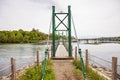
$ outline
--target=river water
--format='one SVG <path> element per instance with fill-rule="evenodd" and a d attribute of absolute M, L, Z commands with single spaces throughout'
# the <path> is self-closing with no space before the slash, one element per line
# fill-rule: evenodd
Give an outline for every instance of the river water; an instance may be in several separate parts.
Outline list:
<path fill-rule="evenodd" d="M 0 47 L 0 69 L 1 69 L 5 67 L 10 65 L 10 58 L 12 57 L 16 59 L 16 64 L 19 69 L 21 66 L 25 66 L 25 65 L 34 63 L 34 62 L 36 58 L 36 51 L 39 50 L 40 56 L 40 60 L 43 60 L 44 56 L 44 53 L 45 45 L 41 45 L 27 44 L 1 44 Z M 105 43 L 103 44 L 94 45 L 92 44 L 80 44 L 80 49 L 81 47 L 83 54 L 82 52 L 83 56 L 86 48 L 87 49 L 89 50 L 89 54 L 99 57 L 103 59 L 111 62 L 113 56 L 114 56 L 118 57 L 118 64 L 120 64 L 120 44 L 110 43 Z M 9 72 L 7 71 L 3 71 L 5 72 L 0 71 L 0 76 L 3 75 L 8 75 L 4 73 Z M 73 50 L 76 45 L 76 43 L 73 43 Z M 99 60 L 97 60 L 98 63 L 102 63 L 102 64 L 104 63 Z M 110 65 L 112 64 L 108 63 L 109 65 L 107 66 L 112 66 Z M 95 57 L 94 60 L 96 60 Z"/>
<path fill-rule="evenodd" d="M 13 57 L 15 59 L 16 63 L 17 70 L 18 69 L 28 65 L 29 63 L 29 65 L 33 64 L 36 60 L 36 53 L 38 49 L 40 56 L 40 60 L 41 62 L 44 57 L 44 51 L 45 45 L 41 45 L 27 44 L 1 44 L 0 47 L 0 76 L 4 75 L 8 75 L 10 71 L 10 66 L 9 68 L 10 64 L 10 58 Z"/>

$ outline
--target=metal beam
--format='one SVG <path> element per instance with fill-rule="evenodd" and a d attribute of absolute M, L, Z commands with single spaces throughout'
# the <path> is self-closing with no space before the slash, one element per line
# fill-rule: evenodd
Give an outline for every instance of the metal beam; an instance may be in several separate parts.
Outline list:
<path fill-rule="evenodd" d="M 71 6 L 68 6 L 68 38 L 69 44 L 68 45 L 69 57 L 72 57 L 72 51 L 71 38 Z"/>
<path fill-rule="evenodd" d="M 69 29 L 67 27 L 63 22 L 66 18 L 68 15 L 65 16 L 63 20 L 61 20 L 56 14 L 56 16 L 60 22 L 57 26 L 56 28 L 58 28 L 58 27 L 61 23 L 67 28 L 65 29 Z"/>
<path fill-rule="evenodd" d="M 67 30 L 55 30 L 58 31 L 69 31 Z"/>
<path fill-rule="evenodd" d="M 52 56 L 55 57 L 55 6 L 52 6 Z"/>
<path fill-rule="evenodd" d="M 65 14 L 69 14 L 67 13 L 54 13 L 57 14 L 61 14 L 59 15 Z"/>

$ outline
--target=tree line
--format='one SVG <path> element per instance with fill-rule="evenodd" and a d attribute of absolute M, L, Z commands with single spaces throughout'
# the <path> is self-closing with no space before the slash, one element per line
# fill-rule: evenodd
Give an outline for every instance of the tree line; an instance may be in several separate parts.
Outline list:
<path fill-rule="evenodd" d="M 34 29 L 34 28 L 30 31 L 25 31 L 21 29 L 20 30 L 6 31 L 0 31 L 0 43 L 27 43 L 40 42 L 38 41 L 43 40 L 47 39 L 47 34 L 41 32 L 40 33 L 38 29 Z"/>

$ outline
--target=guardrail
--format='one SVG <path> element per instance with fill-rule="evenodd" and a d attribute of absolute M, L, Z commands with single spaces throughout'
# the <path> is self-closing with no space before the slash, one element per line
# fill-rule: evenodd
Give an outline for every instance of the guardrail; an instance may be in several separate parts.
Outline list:
<path fill-rule="evenodd" d="M 49 50 L 50 49 L 46 48 L 45 53 L 45 57 L 43 61 L 42 72 L 42 79 L 40 80 L 44 80 L 45 73 L 46 71 L 46 67 L 47 57 L 50 57 L 48 56 L 49 52 Z"/>

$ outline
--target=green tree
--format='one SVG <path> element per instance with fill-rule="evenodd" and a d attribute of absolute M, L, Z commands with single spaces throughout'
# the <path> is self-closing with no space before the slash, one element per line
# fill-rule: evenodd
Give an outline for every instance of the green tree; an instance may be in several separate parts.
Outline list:
<path fill-rule="evenodd" d="M 16 36 L 15 37 L 15 42 L 18 43 L 22 42 L 23 40 L 23 35 L 18 31 Z"/>
<path fill-rule="evenodd" d="M 27 35 L 25 35 L 23 39 L 23 42 L 28 43 L 29 41 L 29 36 Z"/>
<path fill-rule="evenodd" d="M 8 35 L 8 43 L 14 43 L 15 41 L 15 36 L 14 32 L 9 32 Z"/>
<path fill-rule="evenodd" d="M 23 31 L 22 29 L 10 31 L 0 31 L 0 43 L 15 43 L 26 42 L 24 43 L 28 42 L 26 43 L 31 42 L 40 42 L 38 41 L 47 39 L 47 35 L 44 33 L 38 31 L 40 30 L 36 29 L 33 28 L 31 31 Z"/>
<path fill-rule="evenodd" d="M 0 43 L 5 43 L 6 41 L 6 37 L 4 32 L 0 32 Z"/>

